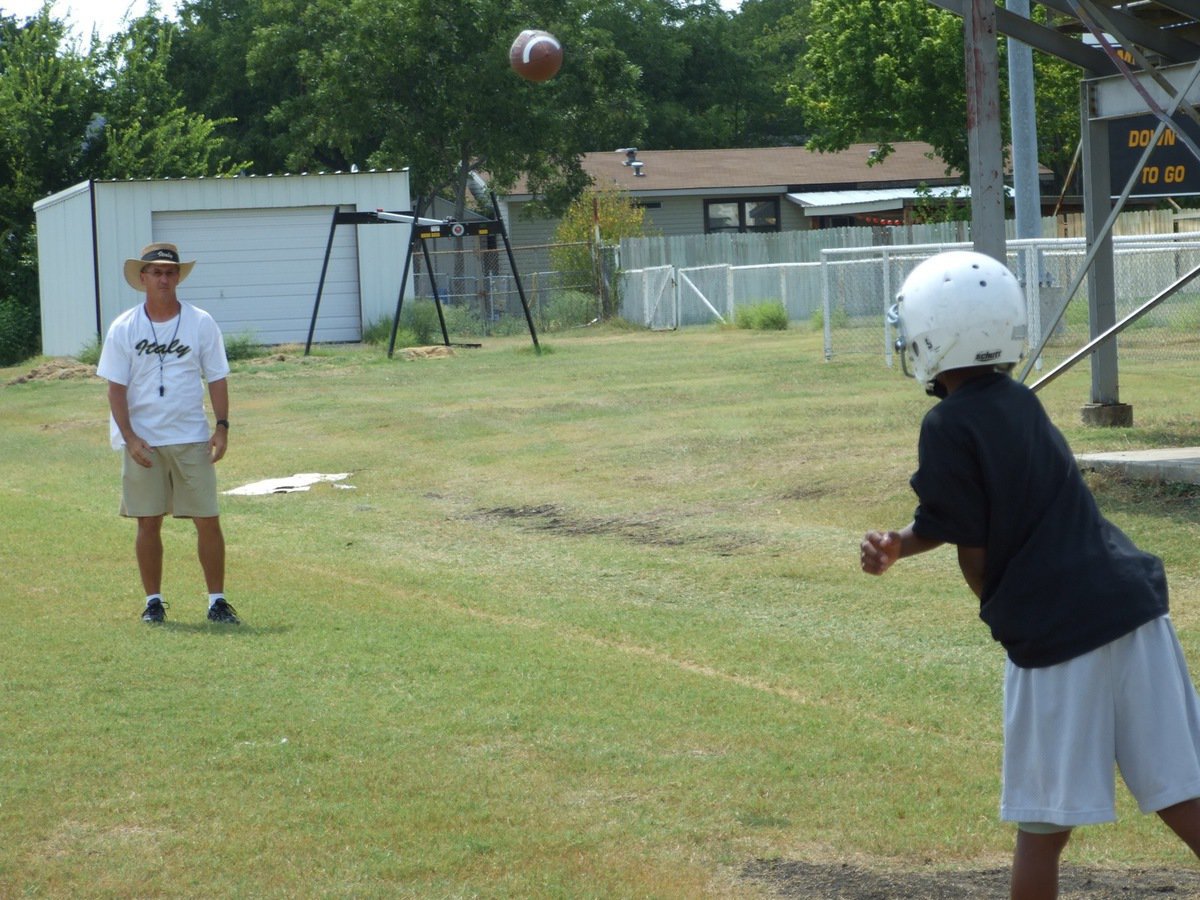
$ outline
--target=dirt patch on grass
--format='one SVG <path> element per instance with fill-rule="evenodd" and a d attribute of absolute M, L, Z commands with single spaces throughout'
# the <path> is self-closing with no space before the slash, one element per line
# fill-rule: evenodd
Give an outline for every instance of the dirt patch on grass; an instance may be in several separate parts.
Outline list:
<path fill-rule="evenodd" d="M 620 517 L 594 517 L 578 516 L 559 506 L 552 504 L 525 506 L 508 506 L 477 510 L 475 514 L 478 518 L 517 522 L 523 527 L 533 530 L 545 531 L 564 536 L 614 536 L 637 544 L 667 547 L 692 546 L 722 554 L 730 555 L 746 548 L 753 542 L 728 535 L 683 535 L 668 528 L 663 523 L 666 516 L 650 516 L 638 518 Z"/>
<path fill-rule="evenodd" d="M 830 495 L 830 491 L 822 486 L 803 485 L 792 488 L 781 494 L 781 498 L 785 500 L 804 501 L 814 501 L 823 499 Z"/>
<path fill-rule="evenodd" d="M 407 360 L 436 359 L 452 357 L 456 355 L 452 347 L 438 345 L 430 346 L 406 347 L 401 352 L 403 357 Z"/>
<path fill-rule="evenodd" d="M 96 377 L 96 367 L 70 359 L 60 359 L 47 361 L 37 365 L 27 373 L 20 375 L 4 384 L 8 386 L 40 381 L 46 381 L 89 378 Z M 281 352 L 244 361 L 248 367 L 260 366 L 291 361 L 302 364 L 308 363 L 311 358 L 300 356 L 290 356 Z"/>
<path fill-rule="evenodd" d="M 63 380 L 81 378 L 95 378 L 96 372 L 95 366 L 84 364 L 74 360 L 55 360 L 40 364 L 27 373 L 9 381 L 8 385 L 22 384 L 37 381 Z"/>
<path fill-rule="evenodd" d="M 744 878 L 765 884 L 775 896 L 811 900 L 900 900 L 905 897 L 926 900 L 1006 900 L 1009 896 L 1009 868 L 951 871 L 901 871 L 873 870 L 851 864 L 828 863 L 824 864 L 782 860 L 755 860 L 744 869 Z M 1082 900 L 1140 900 L 1144 898 L 1200 898 L 1200 871 L 1180 870 L 1115 870 L 1064 865 L 1060 877 L 1060 898 Z"/>

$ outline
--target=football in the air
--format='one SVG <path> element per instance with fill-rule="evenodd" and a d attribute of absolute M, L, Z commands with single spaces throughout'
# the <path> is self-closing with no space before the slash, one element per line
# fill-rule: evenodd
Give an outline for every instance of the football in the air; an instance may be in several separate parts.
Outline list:
<path fill-rule="evenodd" d="M 523 30 L 511 44 L 509 56 L 511 66 L 516 73 L 529 81 L 542 82 L 551 78 L 559 71 L 563 60 L 562 44 L 552 35 L 544 30 Z"/>

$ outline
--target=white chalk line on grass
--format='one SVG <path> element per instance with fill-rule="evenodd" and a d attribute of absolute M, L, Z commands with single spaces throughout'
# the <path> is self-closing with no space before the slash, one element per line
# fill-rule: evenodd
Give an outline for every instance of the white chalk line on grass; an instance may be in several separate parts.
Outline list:
<path fill-rule="evenodd" d="M 803 706 L 847 712 L 847 703 L 838 701 L 815 698 L 793 688 L 783 687 L 758 678 L 727 672 L 702 663 L 680 658 L 646 646 L 601 637 L 569 625 L 553 624 L 547 621 L 478 609 L 422 592 L 422 596 L 435 606 L 486 622 L 533 631 L 547 631 L 564 640 L 577 642 L 647 660 L 657 664 L 760 693 L 775 696 Z M 854 710 L 853 718 L 873 721 L 896 731 L 940 739 L 950 743 L 996 749 L 1002 747 L 999 740 L 981 737 L 957 736 L 886 716 Z M 340 580 L 385 593 L 402 594 L 396 588 L 361 577 L 341 575 Z M 320 576 L 329 577 L 328 570 L 307 566 L 297 566 Z"/>

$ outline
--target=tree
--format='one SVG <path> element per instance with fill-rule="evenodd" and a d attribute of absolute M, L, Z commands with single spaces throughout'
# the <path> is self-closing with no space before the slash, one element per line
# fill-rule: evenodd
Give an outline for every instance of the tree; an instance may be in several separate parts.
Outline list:
<path fill-rule="evenodd" d="M 262 0 L 189 0 L 179 7 L 180 30 L 171 43 L 169 65 L 165 74 L 180 93 L 182 105 L 209 118 L 227 121 L 220 129 L 223 156 L 248 161 L 247 169 L 264 175 L 284 171 L 289 148 L 282 132 L 267 121 L 273 108 L 301 89 L 294 63 L 288 58 L 278 60 L 269 68 L 269 76 L 250 83 L 246 61 L 254 39 L 255 27 L 263 22 Z"/>
<path fill-rule="evenodd" d="M 811 0 L 744 0 L 733 20 L 735 39 L 747 47 L 744 69 L 740 69 L 744 113 L 741 140 L 736 146 L 790 145 L 804 143 L 806 130 L 802 108 L 788 102 L 788 77 L 805 51 Z"/>
<path fill-rule="evenodd" d="M 637 205 L 626 191 L 615 189 L 602 189 L 585 193 L 570 204 L 563 215 L 555 233 L 556 246 L 551 251 L 551 263 L 558 272 L 589 272 L 597 294 L 602 297 L 599 249 L 602 244 L 612 246 L 624 238 L 648 235 L 645 209 Z M 601 311 L 607 316 L 615 312 L 610 302 L 610 308 Z"/>
<path fill-rule="evenodd" d="M 784 19 L 802 21 L 809 0 L 747 0 L 736 14 L 723 10 L 715 0 L 628 0 L 596 23 L 613 34 L 615 43 L 642 72 L 639 85 L 647 106 L 648 122 L 643 146 L 658 149 L 680 149 L 742 147 L 795 142 L 802 129 L 799 109 L 786 107 L 778 88 L 781 76 L 794 68 L 802 25 L 786 30 L 779 27 Z"/>
<path fill-rule="evenodd" d="M 794 66 L 797 29 L 781 29 L 780 22 L 806 9 L 810 0 L 748 0 L 736 15 L 721 9 L 716 0 L 613 0 L 565 4 L 536 0 L 514 10 L 495 0 L 433 4 L 401 0 L 386 7 L 387 18 L 381 21 L 376 2 L 359 2 L 350 7 L 271 0 L 186 0 L 180 11 L 180 35 L 173 45 L 170 75 L 188 107 L 213 118 L 233 116 L 238 122 L 224 131 L 229 155 L 250 160 L 259 173 L 289 168 L 338 168 L 363 163 L 371 151 L 349 150 L 330 134 L 317 138 L 323 119 L 312 112 L 336 91 L 347 95 L 353 86 L 330 87 L 349 77 L 371 89 L 389 71 L 390 93 L 382 110 L 374 98 L 353 107 L 369 118 L 426 95 L 418 121 L 409 122 L 409 132 L 441 117 L 430 113 L 430 104 L 453 94 L 451 82 L 483 95 L 518 86 L 504 67 L 506 42 L 532 22 L 551 30 L 567 43 L 567 65 L 557 82 L 575 80 L 575 98 L 562 87 L 540 86 L 529 96 L 578 105 L 571 124 L 582 152 L 639 143 L 660 148 L 744 146 L 794 141 L 801 130 L 799 110 L 783 104 L 779 76 Z M 356 130 L 364 147 L 382 141 L 382 129 L 370 130 L 361 119 Z M 547 182 L 569 194 L 579 187 L 577 178 Z M 609 76 L 616 76 L 625 86 L 615 94 Z M 606 76 L 591 91 L 596 73 Z M 561 206 L 558 190 L 549 202 Z M 430 93 L 429 78 L 440 82 Z"/>
<path fill-rule="evenodd" d="M 721 53 L 706 54 L 708 66 L 699 81 L 688 77 L 688 67 L 700 56 L 699 31 L 726 17 L 714 0 L 692 4 L 671 0 L 625 0 L 598 4 L 589 19 L 595 29 L 604 33 L 637 70 L 637 91 L 648 113 L 644 135 L 638 130 L 621 136 L 607 149 L 637 144 L 659 148 L 692 147 L 706 129 L 704 107 L 708 106 L 707 92 L 722 81 L 726 72 L 723 58 L 728 51 L 723 47 Z"/>
<path fill-rule="evenodd" d="M 105 44 L 93 39 L 86 56 L 80 54 L 62 22 L 51 17 L 48 5 L 23 24 L 0 15 L 0 364 L 10 364 L 38 352 L 39 344 L 39 311 L 34 204 L 40 198 L 90 178 L 220 175 L 237 172 L 238 166 L 218 157 L 220 121 L 187 111 L 165 77 L 172 30 L 149 14 L 130 23 L 125 33 Z"/>
<path fill-rule="evenodd" d="M 36 353 L 39 347 L 39 308 L 32 204 L 37 200 L 72 183 L 97 93 L 82 58 L 70 50 L 60 51 L 66 37 L 65 25 L 50 16 L 48 5 L 22 26 L 12 17 L 0 17 L 0 365 L 9 365 Z"/>
<path fill-rule="evenodd" d="M 883 159 L 894 140 L 921 140 L 930 144 L 952 169 L 969 173 L 962 18 L 934 7 L 924 0 L 811 0 L 807 49 L 790 81 L 790 101 L 802 109 L 812 134 L 808 145 L 818 150 L 841 150 L 858 141 L 878 141 Z M 1038 52 L 1035 61 L 1037 123 L 1040 161 L 1061 177 L 1065 175 L 1079 136 L 1078 90 L 1080 74 L 1070 63 Z M 1007 78 L 1000 78 L 1001 108 L 1007 107 Z M 1045 20 L 1045 9 L 1035 9 L 1035 19 Z M 1006 46 L 1003 41 L 999 48 L 1003 67 Z M 1003 131 L 1008 134 L 1007 117 L 1002 118 Z"/>
<path fill-rule="evenodd" d="M 1034 53 L 1035 102 L 1039 161 L 1052 170 L 1059 184 L 1065 183 L 1072 159 L 1080 138 L 1080 70 L 1072 64 L 1046 53 Z"/>
<path fill-rule="evenodd" d="M 451 192 L 463 208 L 469 171 L 485 168 L 500 189 L 512 185 L 522 173 L 551 207 L 561 208 L 587 183 L 578 161 L 582 152 L 595 146 L 615 146 L 620 137 L 642 130 L 642 106 L 634 88 L 636 72 L 606 34 L 591 25 L 594 2 L 539 0 L 513 6 L 485 0 L 349 0 L 264 0 L 264 21 L 249 52 L 248 67 L 253 84 L 261 84 L 293 60 L 300 89 L 275 106 L 269 121 L 288 137 L 288 165 L 299 169 L 315 163 L 345 169 L 355 162 L 377 168 L 408 166 L 419 197 Z M 543 85 L 524 82 L 508 68 L 507 51 L 513 37 L 531 21 L 556 34 L 567 48 L 563 70 Z"/>
<path fill-rule="evenodd" d="M 223 142 L 217 131 L 233 119 L 213 119 L 184 107 L 181 92 L 171 84 L 167 74 L 176 31 L 173 25 L 158 21 L 152 11 L 136 19 L 102 48 L 94 48 L 90 57 L 98 84 L 105 85 L 98 115 L 92 118 L 92 142 L 100 146 L 93 165 L 97 178 L 144 178 L 236 175 L 247 164 L 231 162 L 228 156 L 219 156 Z"/>
<path fill-rule="evenodd" d="M 799 104 L 811 131 L 808 145 L 814 149 L 836 151 L 863 140 L 880 143 L 880 160 L 889 153 L 891 140 L 922 140 L 930 143 L 950 167 L 966 173 L 968 169 L 962 18 L 930 6 L 925 0 L 812 0 L 806 51 L 790 83 L 790 101 Z"/>

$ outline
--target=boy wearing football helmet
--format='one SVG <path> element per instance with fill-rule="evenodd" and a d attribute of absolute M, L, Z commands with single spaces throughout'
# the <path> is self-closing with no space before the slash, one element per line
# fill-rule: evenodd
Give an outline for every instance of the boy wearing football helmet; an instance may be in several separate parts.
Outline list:
<path fill-rule="evenodd" d="M 1009 375 L 1024 350 L 1026 321 L 1024 293 L 1007 267 L 986 255 L 954 250 L 923 261 L 905 280 L 891 314 L 905 371 L 941 400 L 923 417 L 918 444 L 918 467 L 910 482 L 919 500 L 912 522 L 899 530 L 867 532 L 860 545 L 861 570 L 879 576 L 900 558 L 953 543 L 963 577 L 980 602 L 980 616 L 1006 651 L 1001 819 L 1018 823 L 1011 892 L 1014 898 L 1057 897 L 1059 859 L 1074 826 L 1115 820 L 1115 764 L 1143 812 L 1155 812 L 1200 856 L 1200 704 L 1168 613 L 1167 583 L 1161 560 L 1141 550 L 1101 514 L 1067 444 L 1032 392 Z"/>

